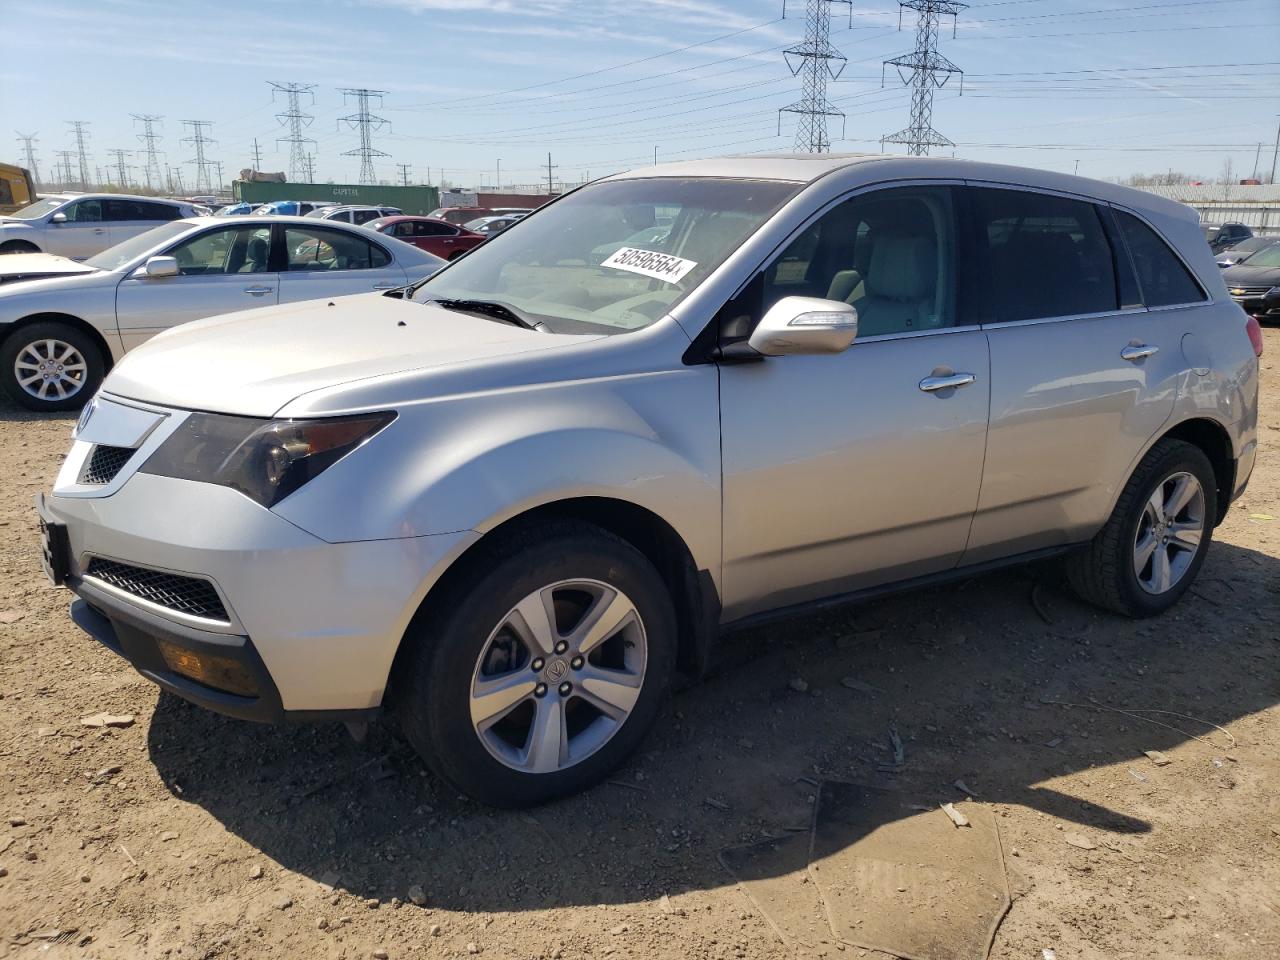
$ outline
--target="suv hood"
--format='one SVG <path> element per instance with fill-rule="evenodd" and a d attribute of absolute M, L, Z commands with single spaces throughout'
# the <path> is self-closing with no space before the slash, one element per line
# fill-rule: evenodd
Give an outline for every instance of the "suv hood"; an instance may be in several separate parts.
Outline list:
<path fill-rule="evenodd" d="M 411 371 L 452 366 L 571 346 L 599 337 L 543 333 L 437 307 L 374 294 L 360 295 L 250 310 L 181 325 L 159 335 L 127 355 L 106 379 L 103 389 L 110 394 L 165 406 L 268 418 L 302 394 L 355 381 Z"/>
<path fill-rule="evenodd" d="M 25 253 L 0 256 L 0 285 L 20 280 L 27 280 L 90 273 L 96 272 L 96 268 L 59 256 L 43 253 Z"/>

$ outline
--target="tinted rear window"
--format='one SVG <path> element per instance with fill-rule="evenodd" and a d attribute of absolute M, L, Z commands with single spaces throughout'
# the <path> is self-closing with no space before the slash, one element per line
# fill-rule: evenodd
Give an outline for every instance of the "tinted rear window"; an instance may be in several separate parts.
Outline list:
<path fill-rule="evenodd" d="M 1137 217 L 1117 210 L 1117 218 L 1129 247 L 1141 287 L 1144 301 L 1148 307 L 1156 307 L 1205 301 L 1205 295 L 1182 262 L 1163 239 Z"/>

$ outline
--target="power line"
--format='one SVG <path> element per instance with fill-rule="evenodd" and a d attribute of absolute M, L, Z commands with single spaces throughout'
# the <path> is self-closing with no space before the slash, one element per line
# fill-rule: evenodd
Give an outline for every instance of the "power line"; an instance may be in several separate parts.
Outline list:
<path fill-rule="evenodd" d="M 782 114 L 794 112 L 800 119 L 796 126 L 796 149 L 814 153 L 825 153 L 831 149 L 831 138 L 827 136 L 827 117 L 839 117 L 843 122 L 844 114 L 835 108 L 827 98 L 827 79 L 837 80 L 849 61 L 844 54 L 831 45 L 831 3 L 849 3 L 850 20 L 854 14 L 852 0 L 807 0 L 804 13 L 804 39 L 799 45 L 787 48 L 782 54 L 793 77 L 804 75 L 804 95 L 793 104 L 778 111 L 778 133 L 782 134 Z M 787 17 L 787 3 L 782 0 L 782 16 Z"/>
<path fill-rule="evenodd" d="M 311 97 L 311 103 L 316 102 L 312 90 L 318 85 L 292 82 L 279 82 L 269 81 L 272 91 L 273 101 L 277 93 L 284 93 L 287 98 L 287 108 L 284 112 L 276 114 L 277 120 L 288 127 L 289 137 L 277 139 L 277 143 L 286 142 L 290 144 L 289 179 L 295 182 L 303 181 L 306 169 L 307 146 L 317 147 L 316 141 L 303 135 L 304 129 L 310 126 L 314 119 L 313 115 L 302 112 L 299 99 L 305 94 Z"/>
<path fill-rule="evenodd" d="M 376 98 L 380 102 L 386 91 L 372 90 L 364 88 L 340 88 L 345 103 L 348 97 L 355 97 L 358 112 L 338 119 L 339 124 L 345 122 L 352 129 L 358 130 L 360 139 L 360 147 L 344 152 L 342 156 L 359 156 L 361 161 L 359 180 L 361 184 L 376 184 L 376 177 L 373 164 L 374 157 L 386 157 L 391 155 L 372 147 L 372 132 L 390 126 L 388 121 L 369 112 L 369 100 Z"/>
<path fill-rule="evenodd" d="M 90 184 L 89 169 L 89 160 L 86 142 L 88 135 L 87 127 L 88 121 L 66 121 L 73 129 L 76 145 L 76 151 L 78 158 L 79 182 L 81 189 L 87 190 Z"/>
<path fill-rule="evenodd" d="M 900 0 L 900 19 L 902 9 L 911 9 L 917 13 L 916 46 L 912 53 L 884 61 L 884 66 L 894 65 L 905 84 L 912 87 L 911 121 L 907 128 L 883 138 L 882 143 L 896 143 L 906 145 L 912 156 L 927 156 L 931 146 L 954 146 L 953 142 L 936 131 L 932 125 L 933 92 L 944 85 L 952 74 L 964 74 L 961 69 L 937 51 L 940 19 L 946 16 L 956 17 L 968 5 L 954 0 Z"/>
<path fill-rule="evenodd" d="M 184 162 L 196 165 L 195 193 L 200 194 L 211 193 L 212 187 L 209 168 L 214 165 L 205 155 L 205 146 L 217 143 L 205 133 L 211 128 L 213 122 L 204 120 L 182 120 L 183 125 L 191 127 L 192 135 L 182 140 L 183 143 L 190 143 L 194 146 L 195 158 Z"/>
<path fill-rule="evenodd" d="M 143 175 L 148 189 L 155 189 L 157 185 L 161 183 L 159 155 L 163 151 L 158 151 L 156 145 L 161 138 L 155 131 L 155 127 L 163 118 L 159 115 L 142 115 L 132 114 L 132 118 L 143 125 L 143 133 L 136 135 L 137 139 L 143 143 L 144 149 Z"/>
<path fill-rule="evenodd" d="M 18 138 L 23 144 L 25 154 L 26 168 L 29 172 L 35 185 L 38 187 L 40 183 L 40 178 L 35 155 L 34 145 L 38 138 L 36 133 L 24 134 L 16 130 Z"/>

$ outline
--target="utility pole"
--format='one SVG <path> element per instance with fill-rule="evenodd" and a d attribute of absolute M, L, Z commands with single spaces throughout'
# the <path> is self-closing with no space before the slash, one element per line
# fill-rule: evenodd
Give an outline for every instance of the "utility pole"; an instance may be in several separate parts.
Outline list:
<path fill-rule="evenodd" d="M 157 185 L 161 183 L 159 153 L 156 146 L 161 137 L 155 132 L 155 125 L 161 121 L 162 117 L 158 115 L 142 115 L 132 114 L 132 118 L 143 126 L 143 132 L 137 135 L 137 139 L 142 142 L 144 155 L 143 170 L 145 182 L 148 189 L 156 189 Z"/>
<path fill-rule="evenodd" d="M 108 150 L 107 153 L 113 157 L 117 179 L 116 182 L 119 187 L 127 187 L 129 182 L 127 172 L 129 167 L 125 162 L 131 151 L 117 148 Z"/>
<path fill-rule="evenodd" d="M 1255 154 L 1255 165 L 1253 169 L 1252 179 L 1257 179 L 1260 160 L 1260 154 L 1262 146 L 1262 142 L 1258 142 Z"/>
<path fill-rule="evenodd" d="M 180 195 L 185 194 L 186 192 L 184 183 L 182 177 L 182 173 L 180 167 L 173 169 L 174 184 L 176 188 L 175 192 Z"/>
<path fill-rule="evenodd" d="M 902 9 L 911 9 L 917 13 L 916 46 L 912 53 L 885 61 L 882 67 L 882 86 L 884 66 L 895 65 L 904 84 L 913 87 L 910 125 L 905 129 L 882 138 L 882 143 L 896 143 L 906 145 L 912 156 L 927 156 L 931 147 L 955 147 L 954 143 L 932 128 L 932 108 L 935 89 L 943 86 L 953 73 L 963 75 L 962 69 L 937 52 L 939 24 L 942 17 L 952 16 L 954 34 L 954 19 L 968 5 L 957 0 L 900 0 L 900 28 Z"/>
<path fill-rule="evenodd" d="M 388 121 L 369 112 L 369 101 L 376 98 L 380 103 L 386 92 L 362 88 L 339 88 L 346 104 L 348 97 L 354 97 L 357 104 L 356 113 L 338 119 L 338 124 L 345 123 L 352 129 L 358 130 L 360 141 L 360 147 L 344 152 L 342 156 L 358 156 L 361 161 L 359 180 L 361 184 L 376 184 L 376 177 L 373 164 L 374 157 L 386 157 L 391 155 L 372 147 L 372 131 L 391 127 Z"/>
<path fill-rule="evenodd" d="M 552 165 L 552 156 L 550 152 L 547 153 L 547 191 L 548 195 L 554 192 L 553 187 L 553 170 L 557 168 Z"/>
<path fill-rule="evenodd" d="M 260 172 L 261 162 L 261 152 L 257 137 L 255 137 L 253 141 L 253 168 L 254 172 Z"/>
<path fill-rule="evenodd" d="M 211 189 L 209 168 L 214 164 L 205 157 L 205 147 L 217 142 L 206 135 L 211 126 L 211 121 L 201 120 L 183 120 L 182 123 L 192 129 L 192 136 L 183 138 L 181 142 L 194 144 L 195 158 L 184 162 L 196 165 L 196 178 L 194 190 L 198 194 L 208 194 Z"/>
<path fill-rule="evenodd" d="M 795 113 L 799 117 L 795 141 L 795 150 L 816 153 L 829 152 L 830 140 L 827 131 L 827 118 L 841 117 L 843 130 L 844 113 L 832 105 L 827 96 L 827 82 L 838 78 L 845 68 L 848 59 L 829 42 L 831 3 L 848 2 L 852 19 L 852 0 L 807 0 L 805 37 L 802 43 L 784 51 L 784 58 L 793 76 L 803 76 L 803 95 L 801 100 L 779 110 L 778 131 L 781 135 L 781 113 Z M 785 19 L 786 5 L 784 0 L 782 13 Z M 657 150 L 655 146 L 655 165 L 657 161 Z"/>
<path fill-rule="evenodd" d="M 654 147 L 654 166 L 658 165 L 658 147 L 656 144 Z"/>
<path fill-rule="evenodd" d="M 37 187 L 40 185 L 40 178 L 35 155 L 34 145 L 38 138 L 35 133 L 25 134 L 18 132 L 18 139 L 23 143 L 25 154 L 26 169 L 30 172 L 32 178 Z"/>
<path fill-rule="evenodd" d="M 306 174 L 305 158 L 308 154 L 307 145 L 316 150 L 316 141 L 303 135 L 304 129 L 310 126 L 314 119 L 313 115 L 302 112 L 300 101 L 302 94 L 311 97 L 311 105 L 315 102 L 313 90 L 316 85 L 291 82 L 269 82 L 274 100 L 278 92 L 287 96 L 287 109 L 276 116 L 281 125 L 288 127 L 290 136 L 278 139 L 276 143 L 285 142 L 290 143 L 289 179 L 300 183 Z"/>
<path fill-rule="evenodd" d="M 501 192 L 501 158 L 497 158 L 496 163 L 495 191 Z"/>
<path fill-rule="evenodd" d="M 1277 164 L 1277 159 L 1280 158 L 1280 125 L 1277 126 L 1277 131 L 1275 151 L 1273 153 L 1273 163 L 1270 180 L 1270 184 L 1275 184 L 1276 180 Z"/>
<path fill-rule="evenodd" d="M 406 187 L 409 186 L 409 182 L 411 167 L 411 163 L 400 163 L 396 165 L 400 172 L 401 185 Z"/>
<path fill-rule="evenodd" d="M 223 165 L 222 161 L 213 161 L 217 169 L 217 187 L 215 193 L 218 194 L 222 194 L 224 182 L 223 177 Z"/>
<path fill-rule="evenodd" d="M 89 175 L 90 167 L 86 142 L 88 135 L 87 127 L 89 122 L 83 121 L 66 121 L 73 129 L 75 137 L 81 190 L 89 190 Z"/>

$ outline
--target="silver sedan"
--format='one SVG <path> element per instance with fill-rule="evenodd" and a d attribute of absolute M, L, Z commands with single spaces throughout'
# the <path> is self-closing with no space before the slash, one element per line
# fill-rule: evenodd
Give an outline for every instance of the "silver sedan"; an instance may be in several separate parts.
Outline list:
<path fill-rule="evenodd" d="M 106 372 L 128 351 L 163 330 L 182 323 L 250 308 L 352 294 L 393 290 L 434 273 L 445 262 L 409 244 L 346 224 L 295 217 L 200 217 L 166 223 L 80 263 L 47 254 L 19 254 L 0 258 L 0 384 L 17 403 L 37 411 L 76 409 L 93 394 Z"/>

